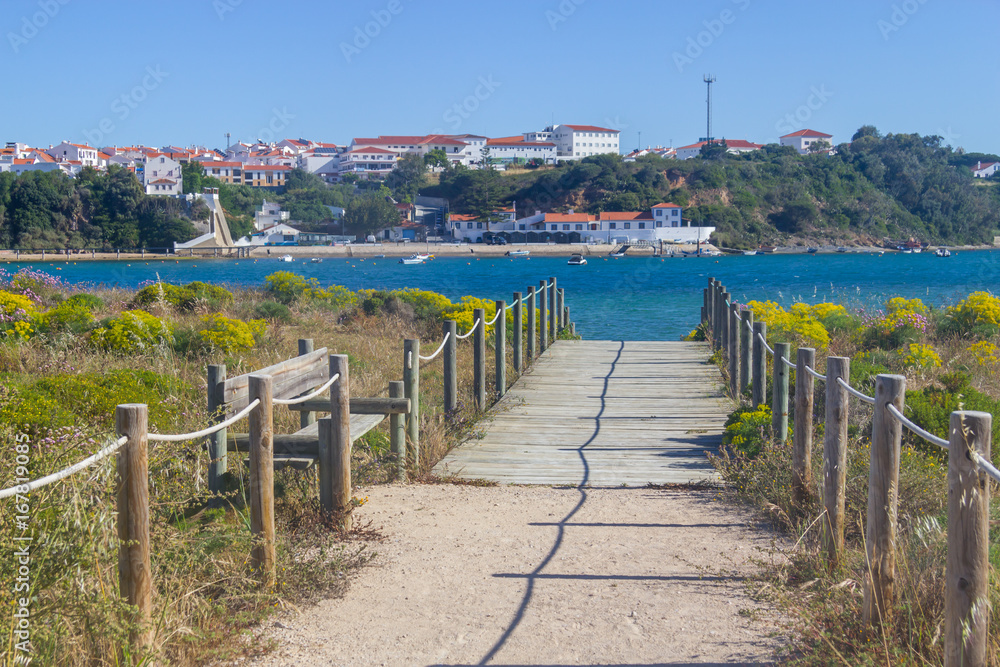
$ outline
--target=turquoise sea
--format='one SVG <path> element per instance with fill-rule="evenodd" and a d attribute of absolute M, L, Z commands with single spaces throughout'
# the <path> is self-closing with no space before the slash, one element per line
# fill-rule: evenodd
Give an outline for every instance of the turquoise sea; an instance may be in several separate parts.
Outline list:
<path fill-rule="evenodd" d="M 797 300 L 812 303 L 830 301 L 857 308 L 873 309 L 890 296 L 918 297 L 935 306 L 953 304 L 975 290 L 996 291 L 1000 285 L 1000 251 L 960 251 L 945 259 L 929 254 L 862 254 L 725 256 L 706 258 L 590 257 L 586 266 L 567 266 L 565 257 L 496 258 L 442 257 L 422 265 L 406 266 L 393 259 L 326 258 L 322 263 L 281 263 L 277 259 L 161 260 L 115 262 L 4 263 L 0 267 L 12 272 L 23 265 L 49 272 L 67 282 L 135 287 L 158 276 L 166 282 L 183 283 L 195 280 L 236 285 L 262 285 L 266 276 L 277 270 L 290 270 L 307 277 L 316 277 L 323 285 L 339 284 L 351 289 L 413 287 L 441 292 L 453 300 L 465 295 L 510 300 L 514 291 L 523 291 L 552 275 L 566 291 L 566 299 L 579 332 L 588 339 L 675 340 L 697 326 L 703 291 L 710 276 L 720 278 L 738 301 L 771 299 L 786 306 Z"/>

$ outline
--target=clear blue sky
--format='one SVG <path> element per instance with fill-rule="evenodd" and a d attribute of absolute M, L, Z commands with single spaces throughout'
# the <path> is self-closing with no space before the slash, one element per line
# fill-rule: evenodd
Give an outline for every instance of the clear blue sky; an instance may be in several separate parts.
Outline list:
<path fill-rule="evenodd" d="M 46 146 L 64 139 L 108 145 L 224 145 L 226 131 L 235 139 L 302 137 L 339 143 L 377 134 L 474 133 L 500 137 L 542 128 L 550 122 L 610 126 L 621 130 L 623 150 L 642 144 L 685 145 L 705 135 L 705 73 L 714 73 L 714 136 L 768 142 L 803 126 L 833 134 L 835 142 L 847 140 L 861 124 L 875 124 L 881 131 L 937 134 L 968 151 L 1000 152 L 1000 85 L 995 50 L 1000 4 L 995 0 L 842 0 L 837 2 L 740 0 L 689 2 L 657 0 L 367 0 L 326 2 L 299 0 L 4 0 L 2 13 L 4 101 L 0 108 L 1 139 Z"/>

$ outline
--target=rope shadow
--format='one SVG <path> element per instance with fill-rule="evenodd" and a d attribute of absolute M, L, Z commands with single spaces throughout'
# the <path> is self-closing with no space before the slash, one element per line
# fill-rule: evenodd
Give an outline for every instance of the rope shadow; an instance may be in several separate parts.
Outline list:
<path fill-rule="evenodd" d="M 582 478 L 576 488 L 580 494 L 579 500 L 566 516 L 557 524 L 557 536 L 550 551 L 540 563 L 529 575 L 521 575 L 527 579 L 527 586 L 521 602 L 511 622 L 492 648 L 486 653 L 478 665 L 482 666 L 490 662 L 508 641 L 522 620 L 533 595 L 536 580 L 540 578 L 542 570 L 550 563 L 560 548 L 565 535 L 566 525 L 581 508 L 587 500 L 587 486 L 590 475 L 590 467 L 584 451 L 587 446 L 596 440 L 601 430 L 601 420 L 606 407 L 606 402 L 610 381 L 621 358 L 624 348 L 624 341 L 618 341 L 618 349 L 607 373 L 603 378 L 603 389 L 601 395 L 601 406 L 595 417 L 594 431 L 588 440 L 576 449 L 584 469 Z"/>

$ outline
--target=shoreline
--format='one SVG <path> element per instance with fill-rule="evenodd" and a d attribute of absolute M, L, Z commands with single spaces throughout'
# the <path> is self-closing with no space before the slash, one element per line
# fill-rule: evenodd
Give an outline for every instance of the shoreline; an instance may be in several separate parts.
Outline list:
<path fill-rule="evenodd" d="M 287 254 L 295 258 L 367 258 L 371 257 L 402 258 L 417 253 L 427 253 L 437 256 L 459 256 L 502 257 L 510 250 L 528 250 L 533 256 L 568 256 L 575 253 L 596 257 L 608 255 L 617 246 L 609 244 L 509 244 L 505 245 L 412 243 L 362 244 L 342 246 L 282 246 L 256 247 L 250 255 L 241 257 L 230 254 L 233 250 L 228 248 L 194 250 L 194 254 L 171 254 L 131 252 L 81 252 L 77 254 L 31 253 L 0 249 L 0 264 L 27 263 L 46 263 L 59 264 L 98 261 L 183 261 L 213 259 L 276 259 Z M 819 255 L 898 253 L 898 250 L 873 246 L 832 246 L 817 246 Z M 998 246 L 988 245 L 962 245 L 958 246 L 929 246 L 922 251 L 931 255 L 937 247 L 946 247 L 953 251 L 994 251 Z M 675 256 L 696 250 L 696 244 L 671 244 L 664 246 L 664 257 Z M 758 255 L 777 254 L 808 254 L 805 246 L 777 247 L 771 254 L 758 251 Z M 628 254 L 635 256 L 652 256 L 652 247 L 631 247 Z M 726 248 L 720 256 L 742 256 L 743 250 Z M 701 247 L 706 250 L 720 250 L 716 245 L 705 243 Z M 847 252 L 837 252 L 836 247 L 845 247 Z"/>

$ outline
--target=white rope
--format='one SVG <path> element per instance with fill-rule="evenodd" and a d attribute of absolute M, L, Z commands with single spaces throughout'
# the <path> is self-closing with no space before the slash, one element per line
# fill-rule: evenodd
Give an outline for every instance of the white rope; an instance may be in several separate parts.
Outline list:
<path fill-rule="evenodd" d="M 886 405 L 887 411 L 897 419 L 911 431 L 922 438 L 947 450 L 950 444 L 948 440 L 933 435 L 906 418 L 895 406 L 890 403 Z"/>
<path fill-rule="evenodd" d="M 826 381 L 826 376 L 818 372 L 811 367 L 806 364 L 805 368 L 808 373 L 814 377 L 823 381 Z"/>
<path fill-rule="evenodd" d="M 869 396 L 859 391 L 852 387 L 839 376 L 836 379 L 838 384 L 852 395 L 866 403 L 874 405 L 875 401 L 874 397 Z"/>
<path fill-rule="evenodd" d="M 482 320 L 478 318 L 470 329 L 466 334 L 460 335 L 456 333 L 456 339 L 465 339 L 472 335 L 475 330 Z"/>
<path fill-rule="evenodd" d="M 1000 482 L 1000 470 L 993 466 L 991 462 L 978 455 L 978 453 L 973 451 L 974 452 L 970 452 L 972 461 L 977 465 L 995 481 Z"/>
<path fill-rule="evenodd" d="M 768 346 L 766 341 L 762 334 L 758 332 L 757 335 L 758 339 L 760 340 L 764 347 L 767 351 L 769 353 L 773 356 L 774 354 L 774 350 Z"/>
<path fill-rule="evenodd" d="M 510 304 L 505 307 L 505 310 L 508 310 L 512 308 L 516 305 L 520 303 L 524 303 L 527 297 L 524 295 L 519 299 L 514 301 Z"/>
<path fill-rule="evenodd" d="M 128 441 L 127 436 L 122 436 L 118 440 L 89 457 L 63 470 L 25 484 L 12 487 L 0 491 L 0 500 L 19 494 L 26 494 L 34 490 L 65 478 L 77 472 L 90 466 L 116 451 Z"/>
<path fill-rule="evenodd" d="M 787 359 L 786 357 L 782 356 L 781 359 L 785 365 L 789 367 L 790 368 L 796 368 L 796 364 Z"/>
<path fill-rule="evenodd" d="M 418 355 L 420 360 L 429 361 L 435 358 L 441 353 L 450 337 L 451 332 L 445 333 L 445 335 L 439 348 L 432 354 L 428 356 Z"/>
<path fill-rule="evenodd" d="M 209 435 L 229 426 L 243 418 L 253 410 L 256 406 L 260 404 L 260 399 L 255 399 L 246 408 L 236 415 L 222 422 L 202 430 L 193 433 L 172 435 L 155 433 L 149 433 L 147 437 L 149 441 L 155 441 L 176 442 L 197 439 Z"/>
<path fill-rule="evenodd" d="M 332 377 L 323 385 L 310 394 L 290 399 L 280 399 L 276 398 L 272 399 L 272 403 L 279 405 L 291 405 L 301 403 L 317 397 L 326 391 L 340 378 L 340 374 L 338 373 Z"/>
<path fill-rule="evenodd" d="M 491 326 L 497 321 L 500 316 L 504 311 L 502 310 L 498 310 L 492 320 L 486 323 L 486 326 Z"/>
<path fill-rule="evenodd" d="M 413 368 L 412 359 L 412 350 L 408 350 L 410 351 L 407 351 L 407 356 L 406 363 L 407 369 L 411 369 Z"/>

